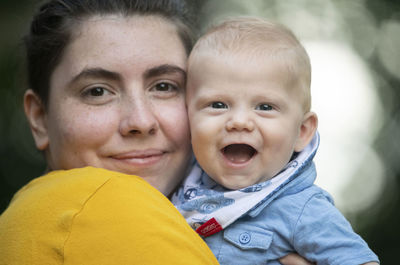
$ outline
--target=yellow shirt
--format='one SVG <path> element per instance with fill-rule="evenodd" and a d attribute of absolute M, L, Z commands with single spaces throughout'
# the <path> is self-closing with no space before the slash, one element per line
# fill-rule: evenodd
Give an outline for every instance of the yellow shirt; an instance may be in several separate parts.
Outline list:
<path fill-rule="evenodd" d="M 83 265 L 115 265 L 136 264 L 140 265 L 175 264 L 218 264 L 212 253 L 204 242 L 189 226 L 185 220 L 165 196 L 139 177 L 91 167 L 62 171 L 55 171 L 34 180 L 17 192 L 9 206 L 0 217 L 0 265 L 44 265 L 48 264 Z"/>

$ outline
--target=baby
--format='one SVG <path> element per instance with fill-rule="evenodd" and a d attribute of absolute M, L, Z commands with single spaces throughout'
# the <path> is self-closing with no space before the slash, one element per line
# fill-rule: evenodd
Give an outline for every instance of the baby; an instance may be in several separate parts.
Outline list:
<path fill-rule="evenodd" d="M 311 68 L 308 55 L 293 33 L 281 25 L 254 18 L 237 18 L 225 22 L 210 29 L 196 44 L 189 58 L 188 67 L 187 102 L 191 130 L 193 150 L 197 160 L 189 176 L 172 199 L 189 223 L 205 240 L 221 264 L 279 264 L 278 259 L 292 252 L 296 252 L 307 259 L 318 264 L 377 264 L 378 258 L 361 238 L 352 230 L 351 226 L 335 207 L 329 194 L 313 184 L 316 177 L 316 172 L 313 161 L 319 142 L 317 130 L 317 115 L 310 111 L 311 105 L 310 85 L 311 79 Z"/>

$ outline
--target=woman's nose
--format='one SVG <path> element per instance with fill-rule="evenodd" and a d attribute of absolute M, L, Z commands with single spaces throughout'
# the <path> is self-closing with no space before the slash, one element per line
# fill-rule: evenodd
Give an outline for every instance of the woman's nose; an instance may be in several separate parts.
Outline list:
<path fill-rule="evenodd" d="M 254 122 L 249 114 L 246 110 L 240 110 L 242 111 L 237 111 L 233 112 L 231 117 L 230 117 L 226 123 L 226 129 L 229 131 L 248 131 L 250 132 L 254 130 L 255 126 Z"/>
<path fill-rule="evenodd" d="M 132 102 L 127 102 L 124 111 L 121 111 L 124 113 L 120 123 L 120 133 L 125 136 L 133 135 L 142 136 L 148 135 L 152 135 L 156 133 L 158 129 L 158 122 L 153 109 L 150 102 L 148 102 L 144 99 L 136 99 Z"/>

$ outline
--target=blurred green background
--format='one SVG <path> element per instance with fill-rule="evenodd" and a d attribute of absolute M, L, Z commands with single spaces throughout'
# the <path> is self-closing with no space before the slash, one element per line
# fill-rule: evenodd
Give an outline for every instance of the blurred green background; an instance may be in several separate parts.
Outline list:
<path fill-rule="evenodd" d="M 228 16 L 243 15 L 256 15 L 281 22 L 292 29 L 309 52 L 313 69 L 313 81 L 312 85 L 313 107 L 320 119 L 319 130 L 321 137 L 320 149 L 316 159 L 318 174 L 318 184 L 333 194 L 338 207 L 351 222 L 355 230 L 362 235 L 384 264 L 397 264 L 397 253 L 400 249 L 400 202 L 399 198 L 400 178 L 400 0 L 388 0 L 206 0 L 202 1 L 188 0 L 194 6 L 201 28 Z M 44 172 L 45 164 L 41 154 L 35 148 L 22 108 L 22 96 L 25 88 L 24 65 L 24 52 L 21 38 L 29 26 L 30 18 L 38 1 L 18 0 L 2 0 L 0 4 L 0 30 L 1 34 L 0 51 L 0 136 L 2 140 L 0 147 L 0 213 L 4 210 L 15 192 L 26 183 Z"/>

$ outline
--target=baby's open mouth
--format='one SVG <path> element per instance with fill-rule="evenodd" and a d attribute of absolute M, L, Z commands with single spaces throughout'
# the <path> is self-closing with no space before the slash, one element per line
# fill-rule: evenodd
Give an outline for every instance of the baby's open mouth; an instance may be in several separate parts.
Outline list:
<path fill-rule="evenodd" d="M 245 144 L 232 144 L 223 148 L 221 151 L 225 158 L 234 163 L 244 163 L 250 160 L 257 152 L 254 148 L 249 145 Z"/>

